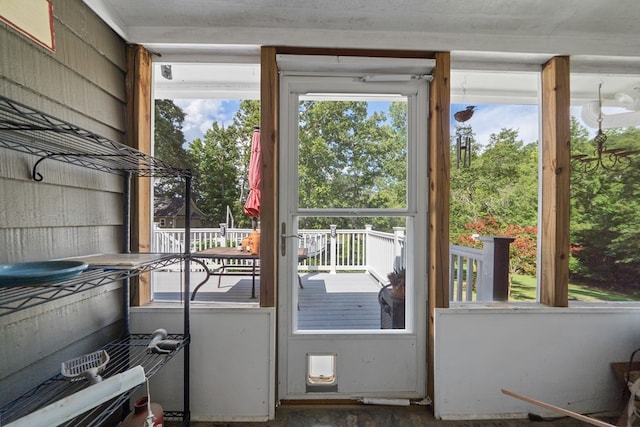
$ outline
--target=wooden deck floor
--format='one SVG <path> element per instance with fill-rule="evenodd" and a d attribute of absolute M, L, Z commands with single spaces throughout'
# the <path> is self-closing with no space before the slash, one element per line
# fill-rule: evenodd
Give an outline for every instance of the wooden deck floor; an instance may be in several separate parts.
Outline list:
<path fill-rule="evenodd" d="M 303 289 L 298 289 L 298 330 L 315 330 L 380 329 L 380 307 L 378 301 L 378 293 L 381 287 L 366 273 L 344 273 L 334 274 L 313 272 L 301 274 Z M 256 299 L 250 299 L 252 281 L 250 276 L 223 276 L 220 288 L 216 287 L 218 278 L 214 276 L 196 294 L 195 304 L 216 302 L 225 303 L 259 304 L 259 279 L 256 279 Z M 183 288 L 182 274 L 178 272 L 153 272 L 154 301 L 176 301 L 180 299 L 180 293 Z M 192 289 L 205 277 L 203 272 L 192 272 L 190 289 Z"/>

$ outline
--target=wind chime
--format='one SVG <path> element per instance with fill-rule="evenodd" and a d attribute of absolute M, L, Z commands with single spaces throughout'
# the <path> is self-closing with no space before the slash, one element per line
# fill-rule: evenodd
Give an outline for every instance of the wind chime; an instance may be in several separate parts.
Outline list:
<path fill-rule="evenodd" d="M 463 167 L 470 167 L 471 163 L 471 149 L 472 137 L 473 135 L 471 126 L 464 124 L 472 117 L 475 106 L 467 106 L 465 110 L 458 111 L 454 115 L 454 119 L 460 123 L 460 124 L 456 126 L 456 166 L 459 170 L 461 163 Z"/>
<path fill-rule="evenodd" d="M 459 169 L 462 162 L 462 167 L 470 167 L 471 163 L 471 148 L 473 132 L 471 126 L 465 124 L 473 115 L 475 106 L 467 106 L 465 110 L 458 111 L 454 115 L 454 119 L 459 123 L 456 127 L 456 167 Z M 463 97 L 463 104 L 466 97 L 466 78 L 462 85 Z"/>

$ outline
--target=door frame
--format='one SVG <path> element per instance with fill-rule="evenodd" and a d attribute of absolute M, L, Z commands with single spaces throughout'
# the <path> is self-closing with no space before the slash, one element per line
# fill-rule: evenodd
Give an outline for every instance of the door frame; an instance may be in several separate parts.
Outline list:
<path fill-rule="evenodd" d="M 431 399 L 435 399 L 434 374 L 434 350 L 435 336 L 434 313 L 436 308 L 449 308 L 449 288 L 448 284 L 449 266 L 448 248 L 449 244 L 449 195 L 451 95 L 450 91 L 451 71 L 451 53 L 447 51 L 388 50 L 374 49 L 322 48 L 282 46 L 260 46 L 260 66 L 261 142 L 263 161 L 263 173 L 261 219 L 262 246 L 274 249 L 261 251 L 261 272 L 260 307 L 275 307 L 277 296 L 278 222 L 278 194 L 277 190 L 278 174 L 279 120 L 278 114 L 279 98 L 279 81 L 277 55 L 281 54 L 386 57 L 430 59 L 435 60 L 430 89 L 429 110 L 430 114 L 429 127 L 430 144 L 429 153 L 429 226 L 430 232 L 428 240 L 429 257 L 427 261 L 429 273 L 428 299 L 427 394 Z"/>
<path fill-rule="evenodd" d="M 290 285 L 294 282 L 296 261 L 289 250 L 285 258 L 280 251 L 279 279 L 280 283 L 278 309 L 279 324 L 277 333 L 279 354 L 278 361 L 279 399 L 327 399 L 344 398 L 351 399 L 361 396 L 419 398 L 426 397 L 427 359 L 427 318 L 426 287 L 428 282 L 426 269 L 428 228 L 428 192 L 419 190 L 428 188 L 428 178 L 425 167 L 428 163 L 428 142 L 428 128 L 428 83 L 421 84 L 418 80 L 390 83 L 355 83 L 353 77 L 341 78 L 334 76 L 311 76 L 283 72 L 280 83 L 280 143 L 285 145 L 292 134 L 297 142 L 297 122 L 295 113 L 285 114 L 282 108 L 284 104 L 293 111 L 298 102 L 298 93 L 307 91 L 312 92 L 358 93 L 357 85 L 362 93 L 401 93 L 409 98 L 409 140 L 415 141 L 408 144 L 407 208 L 395 213 L 403 213 L 412 218 L 412 229 L 408 230 L 414 246 L 410 254 L 414 277 L 409 277 L 415 285 L 413 306 L 408 307 L 407 329 L 403 331 L 349 331 L 326 334 L 294 331 L 292 325 L 296 317 L 289 300 L 297 288 Z M 402 360 L 405 366 L 416 365 L 413 374 L 413 385 L 407 385 L 412 381 L 407 378 L 402 390 L 391 388 L 370 393 L 363 390 L 341 392 L 337 389 L 327 393 L 301 392 L 300 372 L 307 369 L 302 356 L 306 350 L 295 349 L 295 345 L 313 350 L 313 354 L 322 354 L 323 342 L 343 351 L 342 360 L 351 360 L 349 372 L 358 370 L 345 347 L 355 340 L 361 345 L 381 345 L 376 349 L 381 368 L 389 367 L 394 359 Z M 297 181 L 288 176 L 279 190 L 280 212 L 278 223 L 285 222 L 291 229 L 291 218 L 307 211 L 296 208 Z M 297 165 L 297 150 L 287 150 L 281 145 L 282 156 L 279 160 L 279 165 Z M 400 348 L 403 344 L 415 350 L 407 359 L 397 354 L 384 354 L 387 348 Z M 284 235 L 282 239 L 288 247 L 293 245 L 288 236 L 295 235 L 296 229 L 280 230 Z M 329 213 L 339 214 L 353 209 L 341 210 L 329 210 Z M 397 346 L 386 346 L 381 340 L 386 340 L 386 344 L 396 341 Z M 297 378 L 292 380 L 290 372 L 296 372 Z M 326 79 L 333 79 L 329 86 Z M 385 357 L 388 363 L 381 364 Z M 292 358 L 290 353 L 298 355 Z"/>

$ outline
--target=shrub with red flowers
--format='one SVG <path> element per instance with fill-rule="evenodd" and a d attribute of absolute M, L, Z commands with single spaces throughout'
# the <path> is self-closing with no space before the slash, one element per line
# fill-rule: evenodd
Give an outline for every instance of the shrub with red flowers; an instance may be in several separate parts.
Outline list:
<path fill-rule="evenodd" d="M 537 231 L 537 226 L 504 225 L 500 224 L 496 219 L 490 216 L 486 216 L 465 224 L 466 233 L 459 235 L 454 243 L 462 246 L 482 248 L 482 242 L 473 236 L 492 236 L 511 237 L 515 239 L 510 246 L 510 272 L 531 275 L 535 275 L 536 271 Z"/>

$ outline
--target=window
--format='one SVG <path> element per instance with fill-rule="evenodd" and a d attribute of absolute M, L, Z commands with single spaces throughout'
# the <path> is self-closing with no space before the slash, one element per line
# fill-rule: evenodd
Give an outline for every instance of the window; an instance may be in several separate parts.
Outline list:
<path fill-rule="evenodd" d="M 450 301 L 503 300 L 509 292 L 508 299 L 512 301 L 537 301 L 536 270 L 537 256 L 539 133 L 539 72 L 520 72 L 465 70 L 452 70 L 451 77 L 452 106 L 451 111 L 450 250 L 451 254 Z M 495 274 L 500 275 L 501 290 L 493 288 Z M 508 253 L 498 260 L 492 255 L 503 249 Z M 513 243 L 506 239 L 495 239 L 494 236 L 514 238 Z"/>
<path fill-rule="evenodd" d="M 191 232 L 192 252 L 215 247 L 239 247 L 244 239 L 253 231 L 251 218 L 244 213 L 243 206 L 248 190 L 247 176 L 248 160 L 253 127 L 259 124 L 259 86 L 260 68 L 258 64 L 237 63 L 157 63 L 153 65 L 154 125 L 154 156 L 179 166 L 191 168 L 194 173 L 192 201 L 192 211 L 203 217 L 192 219 Z M 252 269 L 251 261 L 231 261 L 223 263 L 218 260 L 204 260 L 211 273 L 224 273 L 223 277 L 211 276 L 198 291 L 195 301 L 257 303 L 258 299 L 252 297 L 253 278 L 260 272 Z M 174 228 L 171 220 L 159 219 L 161 227 L 153 231 L 153 250 L 159 252 L 182 252 L 184 248 L 184 216 L 183 184 L 167 179 L 155 179 L 154 184 L 154 197 L 171 203 L 172 214 L 178 221 Z M 183 285 L 177 276 L 179 272 L 179 266 L 153 275 L 153 299 L 178 301 Z M 193 263 L 191 290 L 208 277 L 202 265 Z M 212 223 L 214 227 L 202 227 Z"/>
<path fill-rule="evenodd" d="M 571 73 L 572 122 L 571 133 L 572 167 L 571 176 L 570 273 L 569 300 L 588 301 L 640 301 L 640 294 L 637 285 L 640 272 L 640 251 L 637 244 L 640 221 L 639 180 L 640 170 L 640 101 L 639 75 Z M 598 140 L 605 142 L 602 151 L 598 153 Z M 600 129 L 603 136 L 597 137 Z"/>

